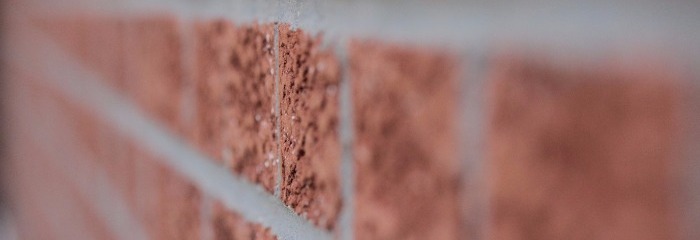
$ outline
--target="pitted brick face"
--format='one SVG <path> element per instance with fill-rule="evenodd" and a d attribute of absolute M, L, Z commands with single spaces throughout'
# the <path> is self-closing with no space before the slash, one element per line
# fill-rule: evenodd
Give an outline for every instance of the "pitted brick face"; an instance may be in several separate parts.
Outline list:
<path fill-rule="evenodd" d="M 674 183 L 672 167 L 677 159 L 675 138 L 678 132 L 679 90 L 673 74 L 659 64 L 624 67 L 616 61 L 603 61 L 591 66 L 568 66 L 535 58 L 513 55 L 496 59 L 490 76 L 491 90 L 487 153 L 490 169 L 492 217 L 490 235 L 498 239 L 675 239 L 672 208 Z"/>
<path fill-rule="evenodd" d="M 459 71 L 456 59 L 441 52 L 367 41 L 355 41 L 350 46 L 350 58 L 355 134 L 354 152 L 355 178 L 355 213 L 354 230 L 356 239 L 457 239 L 460 225 L 458 193 L 460 189 L 459 178 L 459 158 L 457 154 L 457 96 Z"/>
<path fill-rule="evenodd" d="M 276 177 L 277 153 L 276 119 L 274 107 L 274 42 L 274 25 L 254 25 L 236 26 L 224 20 L 209 21 L 196 24 L 197 48 L 197 66 L 198 126 L 197 141 L 205 152 L 236 172 L 259 184 L 269 192 L 273 191 Z"/>
<path fill-rule="evenodd" d="M 339 63 L 331 49 L 322 48 L 321 36 L 314 37 L 300 30 L 293 30 L 286 24 L 279 27 L 280 107 L 282 175 L 281 197 L 284 203 L 319 226 L 329 229 L 334 228 L 341 205 L 339 183 L 340 148 L 338 130 L 338 85 L 340 77 Z"/>

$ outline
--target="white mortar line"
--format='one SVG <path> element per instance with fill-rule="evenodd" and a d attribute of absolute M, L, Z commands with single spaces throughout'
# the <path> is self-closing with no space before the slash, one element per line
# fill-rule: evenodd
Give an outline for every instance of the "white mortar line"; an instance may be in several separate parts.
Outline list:
<path fill-rule="evenodd" d="M 46 187 L 42 185 L 31 189 L 25 189 L 22 191 L 29 191 L 27 195 L 27 199 L 24 200 L 24 204 L 30 204 L 44 220 L 48 229 L 48 233 L 53 234 L 56 239 L 76 239 L 75 229 L 61 226 L 60 222 L 66 222 L 65 218 L 71 215 L 71 211 L 66 211 L 66 209 L 60 205 L 53 195 L 54 201 L 46 201 L 46 195 L 53 193 L 42 192 L 45 198 L 38 199 L 36 191 L 43 191 Z M 18 128 L 14 129 L 15 133 L 14 137 L 17 137 L 17 141 L 23 141 L 32 140 L 32 142 L 37 142 L 32 139 L 28 139 L 31 134 L 27 133 L 30 129 L 25 122 L 13 124 Z M 28 100 L 26 85 L 15 84 L 13 96 L 15 101 L 20 102 L 27 102 Z M 15 121 L 19 120 L 34 119 L 29 113 L 30 109 L 25 107 L 15 107 L 13 113 L 15 116 Z M 30 168 L 27 166 L 23 166 L 24 174 L 28 173 L 25 171 L 31 171 L 31 177 L 36 176 L 43 171 L 47 170 L 47 168 Z M 26 153 L 22 152 L 18 152 L 17 159 L 27 159 Z M 37 226 L 33 226 L 27 229 L 36 229 Z M 60 216 L 56 211 L 63 212 Z M 22 176 L 26 178 L 28 176 Z M 41 229 L 46 231 L 47 229 Z"/>
<path fill-rule="evenodd" d="M 180 100 L 180 114 L 179 119 L 182 124 L 186 126 L 194 126 L 198 123 L 196 118 L 198 111 L 197 100 L 198 94 L 196 82 L 197 72 L 196 73 L 197 65 L 196 41 L 194 33 L 193 23 L 189 21 L 184 21 L 181 19 L 177 19 L 178 29 L 178 33 L 181 39 L 180 44 L 181 53 L 180 58 L 180 63 L 182 71 L 182 97 Z M 185 132 L 185 134 L 189 134 L 189 132 Z"/>
<path fill-rule="evenodd" d="M 125 203 L 124 198 L 107 177 L 107 172 L 90 166 L 89 161 L 90 157 L 83 154 L 87 149 L 80 149 L 72 143 L 78 142 L 75 135 L 69 128 L 65 118 L 61 116 L 66 114 L 58 111 L 59 107 L 46 99 L 42 99 L 41 106 L 35 106 L 38 113 L 28 115 L 33 127 L 28 129 L 30 138 L 42 152 L 54 154 L 47 159 L 51 168 L 57 171 L 77 188 L 80 195 L 90 203 L 89 208 L 99 214 L 105 222 L 110 232 L 121 239 L 148 239 L 146 233 Z"/>
<path fill-rule="evenodd" d="M 57 139 L 66 139 L 66 134 L 57 134 L 56 131 L 65 132 L 63 128 L 57 127 L 56 119 L 45 116 L 54 116 L 45 111 L 51 111 L 55 112 L 55 108 L 45 105 L 49 102 L 43 99 L 41 105 L 30 108 L 18 109 L 15 114 L 21 115 L 20 119 L 29 122 L 17 131 L 25 133 L 17 135 L 25 141 L 32 142 L 39 152 L 52 155 L 42 161 L 45 165 L 39 170 L 57 172 L 60 178 L 68 180 L 79 192 L 82 198 L 114 203 L 114 198 L 95 199 L 95 192 L 89 193 L 87 189 L 95 190 L 95 185 L 89 186 L 93 181 L 85 181 L 72 173 L 77 168 L 83 168 L 78 172 L 87 173 L 84 166 L 73 166 L 71 159 L 76 157 L 67 157 L 68 150 L 58 146 L 73 147 L 65 144 L 56 145 Z M 97 236 L 86 236 L 89 230 L 78 224 L 85 223 L 85 219 L 75 207 L 74 202 L 69 202 L 66 197 L 68 193 L 56 190 L 49 193 L 45 192 L 44 200 L 39 200 L 37 206 L 48 219 L 48 223 L 58 239 L 91 239 Z M 119 236 L 123 239 L 146 239 L 137 237 L 129 232 L 122 231 L 114 225 L 116 219 L 110 219 L 103 213 L 104 208 L 100 208 L 101 204 L 95 201 L 90 201 L 87 207 L 91 210 L 97 210 L 106 222 L 109 229 L 114 236 Z M 28 101 L 28 86 L 24 83 L 14 89 L 19 92 L 17 101 L 24 102 Z M 78 222 L 72 223 L 82 229 L 78 230 L 72 227 L 65 227 L 60 224 L 67 222 L 72 222 L 65 219 L 71 217 Z M 50 201 L 46 203 L 46 197 L 50 197 Z M 37 112 L 43 112 L 40 117 Z M 59 194 L 58 196 L 45 194 Z M 40 188 L 45 186 L 36 186 Z"/>
<path fill-rule="evenodd" d="M 355 171 L 353 159 L 354 131 L 354 125 L 352 97 L 352 92 L 349 57 L 348 55 L 347 42 L 341 41 L 334 50 L 341 64 L 341 76 L 339 88 L 340 127 L 339 133 L 341 148 L 341 162 L 339 171 L 340 173 L 341 195 L 343 206 L 340 213 L 339 220 L 339 225 L 340 239 L 345 240 L 350 240 L 354 239 L 354 217 L 355 203 L 354 199 L 355 191 Z"/>
<path fill-rule="evenodd" d="M 27 70 L 43 74 L 44 78 L 40 78 L 46 86 L 53 88 L 86 107 L 96 112 L 98 116 L 126 135 L 139 142 L 153 153 L 164 156 L 161 160 L 188 178 L 200 189 L 221 201 L 229 208 L 239 213 L 248 220 L 270 228 L 281 239 L 331 239 L 331 234 L 314 226 L 291 211 L 274 196 L 265 192 L 258 186 L 218 166 L 215 161 L 206 157 L 198 152 L 183 140 L 173 135 L 154 121 L 146 117 L 135 105 L 101 83 L 101 79 L 94 73 L 80 66 L 50 41 L 48 37 L 28 27 L 24 31 L 31 32 L 26 41 L 21 42 L 22 46 L 13 46 L 9 55 L 21 67 L 33 67 Z M 41 56 L 32 56 L 34 52 L 41 53 Z"/>
<path fill-rule="evenodd" d="M 466 147 L 462 151 L 463 161 L 462 178 L 464 184 L 462 196 L 467 198 L 462 201 L 467 203 L 467 208 L 463 211 L 466 228 L 470 239 L 490 239 L 486 232 L 489 221 L 488 180 L 488 175 L 484 150 L 485 142 L 485 132 L 487 120 L 484 106 L 486 94 L 485 87 L 487 66 L 486 62 L 486 54 L 482 48 L 476 48 L 471 51 L 464 52 L 461 57 L 463 62 L 460 66 L 463 71 L 463 76 L 460 82 L 462 91 L 460 98 L 462 102 L 461 115 L 461 123 L 462 139 Z"/>
<path fill-rule="evenodd" d="M 414 43 L 429 43 L 433 45 L 467 49 L 485 41 L 490 44 L 507 43 L 523 43 L 570 51 L 575 50 L 579 54 L 605 53 L 611 49 L 624 48 L 650 44 L 656 47 L 675 48 L 670 50 L 694 53 L 694 58 L 700 58 L 700 48 L 697 44 L 700 39 L 700 15 L 696 14 L 700 7 L 699 3 L 677 1 L 663 4 L 652 2 L 626 1 L 582 3 L 576 2 L 536 1 L 510 2 L 502 4 L 449 1 L 438 3 L 413 1 L 398 6 L 394 1 L 322 1 L 314 0 L 268 1 L 238 0 L 233 2 L 224 0 L 197 2 L 186 0 L 130 0 L 119 2 L 119 7 L 108 7 L 116 4 L 97 3 L 85 4 L 41 4 L 49 6 L 47 12 L 68 11 L 87 9 L 116 14 L 147 14 L 155 11 L 173 13 L 181 17 L 222 17 L 239 22 L 261 21 L 266 22 L 280 21 L 292 24 L 293 28 L 299 27 L 310 33 L 323 32 L 332 38 L 369 38 Z"/>
<path fill-rule="evenodd" d="M 274 72 L 274 89 L 275 93 L 274 105 L 276 120 L 276 129 L 275 129 L 277 153 L 276 152 L 275 166 L 277 167 L 276 172 L 275 187 L 274 192 L 275 196 L 279 198 L 281 195 L 281 191 L 283 180 L 282 168 L 281 143 L 281 114 L 280 83 L 280 73 L 281 69 L 279 66 L 279 24 L 275 22 L 274 27 L 274 39 L 273 44 L 274 58 L 274 62 L 275 66 L 273 66 Z"/>

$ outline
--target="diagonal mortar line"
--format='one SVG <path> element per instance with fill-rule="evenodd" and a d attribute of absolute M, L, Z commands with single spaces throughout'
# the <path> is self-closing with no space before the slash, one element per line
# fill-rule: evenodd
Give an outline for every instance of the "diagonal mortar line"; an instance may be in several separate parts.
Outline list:
<path fill-rule="evenodd" d="M 355 190 L 354 186 L 355 172 L 353 160 L 354 129 L 353 128 L 353 112 L 351 84 L 350 67 L 348 55 L 347 42 L 341 40 L 335 49 L 337 55 L 341 65 L 341 77 L 339 89 L 340 93 L 340 139 L 342 148 L 341 151 L 341 162 L 339 171 L 341 174 L 341 193 L 342 201 L 344 206 L 341 210 L 339 223 L 340 233 L 340 239 L 347 240 L 354 239 L 354 196 Z"/>
<path fill-rule="evenodd" d="M 88 108 L 96 112 L 98 116 L 127 136 L 142 144 L 153 153 L 165 156 L 160 160 L 169 165 L 186 177 L 207 194 L 223 202 L 225 206 L 239 213 L 249 221 L 268 227 L 282 239 L 331 239 L 332 235 L 328 232 L 318 228 L 294 213 L 283 204 L 276 197 L 265 192 L 258 186 L 222 168 L 190 146 L 182 139 L 175 136 L 151 119 L 147 118 L 134 104 L 102 84 L 98 76 L 75 62 L 44 35 L 28 26 L 22 29 L 27 32 L 26 41 L 21 41 L 9 51 L 9 56 L 20 67 L 43 75 L 40 79 L 47 86 L 65 95 L 79 106 Z M 41 53 L 41 57 L 36 55 L 27 53 Z"/>
<path fill-rule="evenodd" d="M 75 136 L 66 130 L 63 125 L 57 124 L 56 118 L 59 114 L 56 107 L 43 105 L 49 102 L 44 99 L 42 105 L 35 109 L 21 109 L 21 114 L 26 116 L 22 119 L 28 119 L 31 123 L 22 129 L 28 133 L 23 135 L 28 137 L 41 152 L 52 153 L 52 157 L 48 158 L 49 167 L 57 171 L 69 181 L 77 185 L 77 189 L 82 197 L 88 200 L 89 208 L 101 215 L 109 230 L 120 239 L 148 239 L 144 230 L 129 210 L 122 196 L 118 192 L 112 183 L 106 178 L 107 174 L 104 170 L 94 169 L 88 169 L 85 164 L 71 165 L 64 163 L 77 159 L 82 162 L 88 162 L 85 156 L 78 156 L 74 145 L 64 143 L 67 138 L 72 143 Z M 44 116 L 54 116 L 50 121 L 36 116 L 39 112 Z M 78 167 L 77 172 L 89 175 L 87 176 L 73 174 Z M 24 92 L 28 86 L 24 85 L 19 91 Z M 26 102 L 26 94 L 19 93 L 20 97 L 24 97 Z M 31 115 L 28 111 L 35 111 Z M 67 214 L 73 211 L 66 211 Z M 66 206 L 60 204 L 56 206 Z"/>
<path fill-rule="evenodd" d="M 62 192 L 51 191 L 51 201 L 46 202 L 46 198 L 38 198 L 36 191 L 42 191 L 43 196 L 46 190 L 43 185 L 25 191 L 32 191 L 24 201 L 37 211 L 45 221 L 48 233 L 53 234 L 58 238 L 63 239 L 67 239 L 86 238 L 85 234 L 81 235 L 77 233 L 75 228 L 69 228 L 61 225 L 62 222 L 66 222 L 66 218 L 73 217 L 71 220 L 75 220 L 74 212 L 76 212 L 72 205 L 65 200 L 65 194 Z M 36 135 L 37 131 L 28 126 L 33 126 L 23 121 L 17 126 L 13 130 L 18 141 L 28 141 L 39 147 L 37 150 L 43 153 L 49 153 L 36 139 Z M 36 122 L 29 112 L 30 108 L 20 107 L 15 107 L 13 113 L 18 117 L 14 120 L 20 119 L 24 120 L 27 119 L 31 122 Z M 18 88 L 14 87 L 14 100 L 18 102 L 24 102 L 29 101 L 24 87 Z M 44 168 L 31 168 L 32 175 L 43 173 L 34 171 L 51 171 L 51 165 Z M 28 159 L 23 153 L 18 153 L 17 159 Z M 82 229 L 83 234 L 88 231 Z M 61 195 L 55 196 L 56 192 Z M 83 222 L 82 218 L 77 221 Z"/>
<path fill-rule="evenodd" d="M 107 178 L 107 174 L 104 170 L 91 168 L 84 164 L 65 164 L 65 162 L 76 161 L 87 161 L 88 157 L 74 145 L 65 143 L 76 142 L 74 133 L 69 132 L 57 119 L 53 118 L 45 124 L 37 120 L 43 118 L 30 117 L 31 124 L 34 128 L 29 128 L 31 140 L 44 152 L 54 154 L 49 159 L 50 167 L 58 171 L 78 188 L 79 194 L 86 199 L 89 199 L 90 208 L 99 213 L 112 233 L 122 239 L 148 239 L 145 231 L 123 200 L 125 199 Z M 59 116 L 58 108 L 51 106 L 43 106 L 38 109 L 47 116 Z M 73 174 L 80 171 L 81 175 Z"/>

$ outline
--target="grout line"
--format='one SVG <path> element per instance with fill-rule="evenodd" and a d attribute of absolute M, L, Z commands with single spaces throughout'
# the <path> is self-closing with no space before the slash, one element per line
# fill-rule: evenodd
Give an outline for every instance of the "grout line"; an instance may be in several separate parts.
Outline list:
<path fill-rule="evenodd" d="M 276 183 L 274 191 L 274 195 L 280 199 L 283 180 L 281 154 L 281 116 L 280 101 L 281 103 L 280 94 L 280 80 L 279 53 L 279 25 L 276 21 L 274 24 L 274 38 L 273 42 L 274 46 L 274 62 L 275 66 L 273 67 L 274 71 L 274 77 L 275 85 L 274 83 L 275 98 L 274 103 L 276 119 L 276 127 L 275 132 L 277 148 L 277 158 L 275 161 L 277 167 L 276 178 Z"/>
<path fill-rule="evenodd" d="M 355 172 L 353 160 L 353 147 L 354 141 L 352 93 L 351 86 L 350 66 L 347 46 L 348 42 L 340 40 L 335 50 L 341 65 L 341 76 L 339 89 L 340 93 L 340 130 L 341 154 L 341 162 L 339 170 L 341 174 L 341 194 L 343 205 L 341 210 L 339 223 L 340 229 L 340 239 L 345 240 L 350 240 L 354 239 L 354 212 L 355 208 L 354 195 L 354 186 Z"/>
<path fill-rule="evenodd" d="M 46 224 L 49 233 L 59 236 L 58 238 L 65 239 L 72 239 L 76 238 L 74 229 L 60 226 L 60 222 L 66 222 L 65 218 L 73 214 L 66 214 L 60 215 L 50 209 L 53 209 L 60 212 L 65 211 L 66 207 L 59 208 L 60 204 L 56 204 L 64 198 L 54 196 L 50 196 L 53 200 L 46 203 L 45 198 L 37 199 L 37 191 L 44 191 L 45 185 L 36 186 L 36 189 L 24 190 L 29 192 L 23 203 L 33 205 L 32 209 L 36 209 L 39 214 Z M 22 121 L 20 127 L 15 129 L 18 142 L 29 141 L 35 143 L 39 142 L 29 136 L 34 136 L 33 131 L 26 133 L 32 129 L 28 126 L 34 126 Z M 28 102 L 29 97 L 24 82 L 14 86 L 15 93 L 14 97 L 17 102 Z M 15 107 L 14 111 L 15 121 L 28 119 L 33 122 L 36 121 L 29 113 L 32 108 L 20 107 Z M 23 176 L 23 178 L 31 177 L 33 178 L 49 168 L 31 168 L 24 171 L 24 174 L 32 174 L 29 176 Z M 16 153 L 17 160 L 27 157 L 23 151 L 27 151 L 23 149 Z M 32 226 L 27 229 L 32 229 L 38 226 Z M 26 165 L 20 168 L 29 168 Z M 46 152 L 39 148 L 38 151 Z M 58 218 L 62 216 L 64 218 Z M 47 229 L 41 229 L 46 231 Z M 39 144 L 34 145 L 40 146 Z"/>
<path fill-rule="evenodd" d="M 220 167 L 211 160 L 152 120 L 144 116 L 134 104 L 102 84 L 97 75 L 76 63 L 45 36 L 28 26 L 24 30 L 30 36 L 24 36 L 33 41 L 19 42 L 20 46 L 14 46 L 9 54 L 18 66 L 24 68 L 32 66 L 31 71 L 43 74 L 42 82 L 47 86 L 56 90 L 82 106 L 95 111 L 98 117 L 113 125 L 118 130 L 141 144 L 155 154 L 164 156 L 160 161 L 169 165 L 189 179 L 204 192 L 221 201 L 229 208 L 239 213 L 248 220 L 268 227 L 282 239 L 331 239 L 331 233 L 316 227 L 309 222 L 295 214 L 275 197 L 265 192 L 258 186 Z M 42 53 L 40 57 L 26 52 Z M 36 51 L 21 51 L 32 48 Z M 64 63 L 59 67 L 54 63 Z"/>
<path fill-rule="evenodd" d="M 461 85 L 462 117 L 462 137 L 467 147 L 462 151 L 463 156 L 462 177 L 464 191 L 462 195 L 466 204 L 463 215 L 466 232 L 470 239 L 489 239 L 487 232 L 487 225 L 489 221 L 489 211 L 487 171 L 484 149 L 485 129 L 486 125 L 485 102 L 485 81 L 486 69 L 485 54 L 482 48 L 476 48 L 471 51 L 467 51 L 462 54 L 463 62 L 461 66 L 465 71 Z"/>
<path fill-rule="evenodd" d="M 191 22 L 178 19 L 178 30 L 181 41 L 180 42 L 180 63 L 182 71 L 181 85 L 182 91 L 179 105 L 180 109 L 180 114 L 179 119 L 182 125 L 187 126 L 195 126 L 198 109 L 197 101 L 198 95 L 196 81 L 197 48 L 196 41 Z M 191 133 L 187 132 L 184 134 L 188 135 Z"/>
<path fill-rule="evenodd" d="M 695 44 L 700 38 L 696 31 L 700 17 L 696 13 L 700 5 L 689 1 L 664 5 L 663 10 L 653 3 L 622 4 L 618 2 L 576 3 L 554 3 L 546 2 L 541 4 L 523 3 L 503 7 L 491 4 L 448 1 L 444 3 L 429 3 L 413 2 L 397 8 L 392 1 L 278 1 L 274 2 L 247 0 L 230 1 L 220 0 L 197 2 L 185 0 L 131 0 L 120 2 L 119 7 L 106 7 L 97 3 L 69 4 L 43 3 L 43 11 L 51 13 L 81 10 L 95 10 L 110 14 L 144 14 L 156 11 L 166 11 L 186 18 L 202 16 L 209 17 L 223 17 L 238 22 L 260 21 L 265 22 L 277 21 L 291 23 L 293 28 L 302 28 L 311 33 L 326 32 L 325 36 L 370 38 L 412 43 L 429 43 L 433 45 L 468 49 L 478 44 L 479 39 L 488 39 L 493 43 L 506 44 L 516 42 L 551 48 L 563 48 L 570 51 L 575 50 L 582 54 L 605 53 L 611 48 L 629 47 L 629 41 L 658 47 L 683 46 L 680 50 L 693 53 L 696 60 L 700 55 L 700 48 Z M 514 8 L 521 10 L 516 12 L 509 10 Z"/>
<path fill-rule="evenodd" d="M 486 94 L 485 79 L 487 72 L 487 54 L 489 47 L 488 39 L 479 39 L 472 42 L 473 46 L 461 51 L 458 56 L 462 62 L 459 66 L 463 74 L 460 84 L 461 115 L 459 119 L 461 120 L 461 140 L 465 147 L 461 149 L 462 159 L 461 179 L 462 183 L 462 201 L 467 206 L 462 210 L 465 231 L 469 239 L 490 239 L 486 234 L 486 225 L 488 221 L 488 186 L 486 162 L 484 150 L 485 144 L 485 132 L 487 120 L 485 101 Z"/>
<path fill-rule="evenodd" d="M 472 105 L 471 101 L 473 97 L 469 94 L 473 87 L 470 83 L 474 78 L 474 73 L 472 63 L 469 52 L 461 52 L 456 54 L 461 64 L 458 65 L 462 71 L 458 83 L 459 95 L 458 119 L 459 135 L 458 139 L 460 143 L 464 144 L 465 148 L 459 148 L 458 152 L 461 162 L 461 168 L 459 172 L 461 184 L 459 193 L 461 206 L 462 234 L 468 238 L 478 240 L 480 239 L 475 229 L 475 223 L 479 218 L 474 216 L 473 212 L 475 208 L 475 204 L 472 196 L 474 192 L 471 185 L 473 177 L 470 172 L 472 165 L 473 158 L 470 154 L 474 152 L 473 141 L 469 138 L 471 131 L 470 124 L 473 117 Z"/>
<path fill-rule="evenodd" d="M 214 239 L 214 235 L 212 231 L 213 230 L 212 221 L 212 201 L 211 197 L 207 194 L 201 194 L 199 221 L 200 221 L 200 239 Z"/>

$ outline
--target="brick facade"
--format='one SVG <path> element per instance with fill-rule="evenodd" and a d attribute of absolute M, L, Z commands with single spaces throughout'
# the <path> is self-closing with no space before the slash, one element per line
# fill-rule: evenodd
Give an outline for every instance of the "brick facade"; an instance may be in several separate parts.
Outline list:
<path fill-rule="evenodd" d="M 304 18 L 269 10 L 265 4 L 241 3 L 256 17 L 223 15 L 229 5 L 205 4 L 198 8 L 185 0 L 141 10 L 136 3 L 109 3 L 123 7 L 107 10 L 83 4 L 49 11 L 40 3 L 25 3 L 14 7 L 3 33 L 7 33 L 3 89 L 7 155 L 7 194 L 20 237 L 28 239 L 649 239 L 684 239 L 697 233 L 682 227 L 698 214 L 682 214 L 695 195 L 686 186 L 695 186 L 684 167 L 692 164 L 698 112 L 691 93 L 698 92 L 689 61 L 662 48 L 603 45 L 603 49 L 618 47 L 620 51 L 594 51 L 515 40 L 472 45 L 453 39 L 450 44 L 441 44 L 440 29 L 435 29 L 434 42 L 410 38 L 400 40 L 369 30 L 370 35 L 342 30 L 341 17 L 318 18 L 318 25 L 304 22 Z M 484 166 L 478 180 L 469 175 L 476 166 Z M 298 15 L 313 15 L 300 4 Z M 480 92 L 478 100 L 465 93 Z M 409 26 L 417 31 L 427 31 L 419 26 Z"/>

